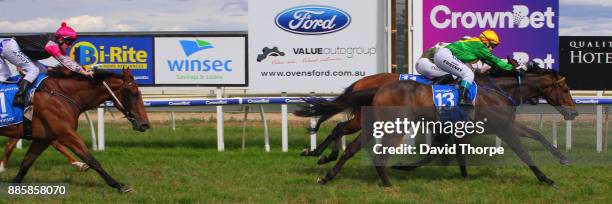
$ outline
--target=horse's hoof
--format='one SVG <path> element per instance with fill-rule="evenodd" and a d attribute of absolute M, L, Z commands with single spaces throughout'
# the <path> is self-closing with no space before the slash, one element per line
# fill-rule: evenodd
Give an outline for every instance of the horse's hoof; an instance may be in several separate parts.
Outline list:
<path fill-rule="evenodd" d="M 309 156 L 310 155 L 310 151 L 308 149 L 304 149 L 300 155 L 301 156 Z"/>
<path fill-rule="evenodd" d="M 327 163 L 327 157 L 325 155 L 321 155 L 323 156 L 320 156 L 318 161 L 317 164 L 320 165 Z"/>
<path fill-rule="evenodd" d="M 74 162 L 71 164 L 75 166 L 81 171 L 85 171 L 89 170 L 90 166 L 85 163 L 81 162 Z"/>
<path fill-rule="evenodd" d="M 414 169 L 415 168 L 411 168 L 411 166 L 404 166 L 400 163 L 392 166 L 390 167 L 393 169 L 405 171 L 410 171 Z"/>
<path fill-rule="evenodd" d="M 120 193 L 128 193 L 133 191 L 134 189 L 132 187 L 125 184 L 120 184 L 119 188 L 118 189 Z"/>
<path fill-rule="evenodd" d="M 317 183 L 321 185 L 325 185 L 327 182 L 325 178 L 318 177 L 317 179 Z"/>
<path fill-rule="evenodd" d="M 547 178 L 545 178 L 542 180 L 540 181 L 543 182 L 547 184 L 551 187 L 554 188 L 558 188 L 557 184 L 556 183 L 556 182 L 551 179 Z"/>
<path fill-rule="evenodd" d="M 570 165 L 570 161 L 566 159 L 562 159 L 561 161 L 560 159 L 560 164 L 565 166 L 569 166 Z"/>

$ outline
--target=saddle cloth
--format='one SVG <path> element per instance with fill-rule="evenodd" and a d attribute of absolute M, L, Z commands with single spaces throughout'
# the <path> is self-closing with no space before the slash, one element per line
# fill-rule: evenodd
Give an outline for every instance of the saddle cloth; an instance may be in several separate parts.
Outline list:
<path fill-rule="evenodd" d="M 21 123 L 23 121 L 24 111 L 24 107 L 13 106 L 14 97 L 18 91 L 18 87 L 16 83 L 0 83 L 0 127 Z M 39 75 L 27 92 L 28 99 L 26 104 L 30 104 L 29 102 L 32 98 L 36 90 L 40 85 L 48 76 L 45 74 L 39 74 Z M 14 82 L 19 80 L 20 76 L 14 76 L 8 79 L 9 82 Z"/>
<path fill-rule="evenodd" d="M 434 104 L 438 111 L 440 118 L 445 121 L 462 121 L 467 119 L 467 114 L 458 106 L 459 100 L 459 90 L 457 85 L 442 85 L 434 84 L 432 80 L 420 75 L 404 74 L 400 74 L 399 80 L 409 80 L 417 82 L 426 85 L 430 85 L 432 89 L 432 97 Z M 474 81 L 474 85 L 468 90 L 468 99 L 474 103 L 477 95 L 477 91 L 478 87 Z"/>

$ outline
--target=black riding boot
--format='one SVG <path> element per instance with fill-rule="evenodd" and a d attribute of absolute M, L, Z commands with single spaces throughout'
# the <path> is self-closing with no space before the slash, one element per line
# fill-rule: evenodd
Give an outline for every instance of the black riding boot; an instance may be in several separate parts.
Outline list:
<path fill-rule="evenodd" d="M 22 139 L 31 140 L 32 140 L 32 124 L 31 120 L 28 119 L 24 117 L 23 122 L 23 132 Z"/>
<path fill-rule="evenodd" d="M 19 89 L 16 95 L 15 96 L 13 103 L 14 106 L 24 106 L 26 99 L 26 93 L 31 84 L 30 82 L 24 79 L 23 78 L 20 82 L 19 80 L 18 87 Z"/>
<path fill-rule="evenodd" d="M 460 94 L 459 105 L 462 106 L 471 106 L 473 105 L 469 98 L 468 94 L 469 92 L 468 88 L 464 87 L 465 86 L 460 86 L 459 89 L 459 96 Z"/>

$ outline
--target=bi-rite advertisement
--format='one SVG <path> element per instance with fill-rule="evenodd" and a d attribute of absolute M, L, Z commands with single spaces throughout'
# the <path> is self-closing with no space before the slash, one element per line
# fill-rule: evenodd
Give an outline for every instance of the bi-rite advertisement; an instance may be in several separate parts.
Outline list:
<path fill-rule="evenodd" d="M 243 0 L 99 0 L 77 1 L 0 0 L 0 145 L 0 203 L 408 203 L 612 203 L 612 129 L 610 123 L 612 100 L 612 1 L 573 0 Z"/>
<path fill-rule="evenodd" d="M 82 37 L 70 48 L 68 55 L 85 68 L 90 69 L 93 67 L 104 70 L 108 70 L 120 73 L 121 69 L 131 69 L 137 83 L 145 85 L 153 84 L 153 43 L 151 37 Z"/>

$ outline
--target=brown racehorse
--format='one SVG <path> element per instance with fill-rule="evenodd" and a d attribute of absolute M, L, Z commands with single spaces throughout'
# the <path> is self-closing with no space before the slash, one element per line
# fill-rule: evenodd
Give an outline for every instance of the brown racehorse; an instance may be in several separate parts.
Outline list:
<path fill-rule="evenodd" d="M 479 96 L 476 102 L 476 116 L 486 116 L 491 121 L 497 121 L 497 127 L 509 127 L 504 129 L 495 129 L 491 132 L 497 135 L 509 145 L 525 163 L 527 163 L 539 180 L 554 186 L 554 182 L 545 176 L 533 163 L 529 157 L 524 151 L 518 138 L 519 129 L 524 128 L 513 122 L 514 118 L 514 105 L 512 101 L 500 91 L 492 88 L 488 89 L 482 88 L 479 92 Z M 548 103 L 556 107 L 564 115 L 566 119 L 573 119 L 577 114 L 575 111 L 574 104 L 564 79 L 554 72 L 547 70 L 533 70 L 525 74 L 524 81 L 524 85 L 517 89 L 512 97 L 519 98 L 516 94 L 521 94 L 528 98 L 542 96 L 546 99 Z M 415 104 L 433 104 L 430 86 L 425 85 L 410 81 L 398 81 L 383 86 L 377 90 L 372 101 L 373 106 L 406 106 L 415 108 Z M 345 162 L 349 159 L 358 151 L 362 144 L 372 138 L 361 135 L 349 144 L 345 153 L 336 164 L 334 168 L 322 179 L 319 179 L 319 183 L 323 184 L 333 179 L 337 174 Z M 387 159 L 385 155 L 381 155 L 375 159 L 377 171 L 385 186 L 391 185 L 386 175 L 384 165 Z M 482 109 L 478 108 L 492 104 L 496 105 L 503 104 L 502 108 L 490 109 Z M 519 87 L 515 80 L 508 80 L 506 86 Z M 387 141 L 382 142 L 388 144 L 397 144 L 398 141 Z M 423 115 L 424 118 L 436 118 L 429 115 Z M 352 99 L 349 95 L 349 101 L 359 101 Z M 412 114 L 416 118 L 420 115 Z M 503 126 L 503 124 L 511 124 L 507 126 Z M 483 118 L 474 118 L 477 120 Z M 430 113 L 436 112 L 432 110 Z"/>
<path fill-rule="evenodd" d="M 308 100 L 313 106 L 303 106 L 302 109 L 295 112 L 296 116 L 309 117 L 319 117 L 316 126 L 311 131 L 318 131 L 321 124 L 336 114 L 348 109 L 352 109 L 350 114 L 353 116 L 350 120 L 338 123 L 326 139 L 313 150 L 305 149 L 301 156 L 320 156 L 318 164 L 324 164 L 336 160 L 338 156 L 341 143 L 340 140 L 343 135 L 349 135 L 361 130 L 361 111 L 360 107 L 371 105 L 371 99 L 378 87 L 394 82 L 399 80 L 399 74 L 393 73 L 382 73 L 362 78 L 354 83 L 346 89 L 344 93 L 330 102 L 322 100 Z M 536 131 L 525 126 L 521 127 L 520 136 L 535 139 L 541 143 L 554 155 L 560 159 L 560 163 L 566 165 L 570 163 L 561 152 Z M 371 98 L 361 100 L 361 103 L 353 103 L 353 107 L 348 106 L 348 101 L 349 95 L 354 98 L 358 98 L 352 93 L 360 91 L 364 91 L 361 93 L 362 97 L 369 97 Z M 509 85 L 502 84 L 499 88 L 505 92 L 515 91 L 511 77 L 507 77 L 510 83 Z M 329 156 L 321 155 L 326 147 L 331 143 L 335 137 L 334 146 Z M 484 82 L 489 84 L 493 81 L 499 81 L 498 76 Z M 529 69 L 535 69 L 533 66 Z M 369 89 L 369 93 L 365 91 Z M 509 61 L 514 63 L 514 60 Z M 492 86 L 498 86 L 497 84 Z"/>
<path fill-rule="evenodd" d="M 77 168 L 82 171 L 87 171 L 90 167 L 84 163 L 79 161 L 70 154 L 66 147 L 62 145 L 57 141 L 53 141 L 51 144 L 54 148 L 67 158 L 69 163 Z M 10 138 L 6 145 L 4 154 L 0 162 L 0 173 L 5 172 L 11 155 L 16 146 L 20 139 Z M 17 66 L 17 70 L 21 76 L 24 76 L 23 68 Z"/>
<path fill-rule="evenodd" d="M 84 111 L 97 107 L 105 101 L 112 101 L 117 109 L 122 112 L 131 123 L 134 129 L 143 132 L 150 127 L 140 91 L 129 70 L 124 70 L 122 74 L 118 74 L 96 70 L 92 79 L 82 76 L 71 76 L 74 74 L 66 74 L 65 68 L 63 72 L 54 71 L 49 73 L 50 77 L 43 82 L 34 96 L 33 102 L 34 110 L 32 125 L 32 142 L 21 164 L 19 172 L 13 180 L 12 183 L 21 183 L 36 158 L 52 143 L 56 141 L 72 150 L 76 155 L 99 174 L 106 182 L 110 186 L 117 189 L 121 192 L 128 192 L 133 190 L 130 186 L 120 183 L 108 174 L 88 150 L 86 145 L 76 131 L 78 124 L 78 117 Z M 20 138 L 23 134 L 22 124 L 18 124 L 0 128 L 0 135 L 16 138 Z M 109 87 L 111 92 L 103 85 L 104 81 Z"/>
<path fill-rule="evenodd" d="M 70 154 L 66 147 L 62 145 L 58 142 L 54 140 L 51 144 L 54 148 L 67 158 L 69 163 L 77 168 L 82 171 L 85 171 L 89 169 L 88 165 L 84 163 L 79 161 Z M 9 161 L 11 155 L 13 150 L 14 150 L 19 140 L 20 139 L 13 138 L 9 138 L 9 140 L 6 145 L 4 154 L 2 158 L 2 160 L 0 160 L 0 173 L 5 171 Z"/>

